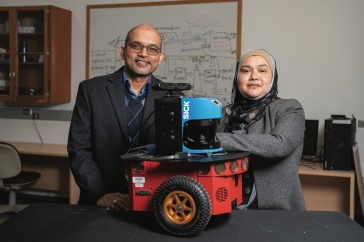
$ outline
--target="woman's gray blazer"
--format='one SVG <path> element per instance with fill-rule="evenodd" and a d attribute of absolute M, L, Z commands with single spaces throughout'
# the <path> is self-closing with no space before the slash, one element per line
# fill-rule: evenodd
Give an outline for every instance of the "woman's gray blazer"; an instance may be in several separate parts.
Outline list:
<path fill-rule="evenodd" d="M 250 160 L 250 165 L 253 169 L 255 180 L 259 209 L 294 210 L 305 210 L 305 205 L 301 186 L 298 173 L 298 166 L 302 154 L 305 125 L 305 120 L 304 111 L 301 105 L 297 100 L 291 99 L 277 99 L 266 107 L 264 117 L 250 126 L 246 134 L 242 134 L 218 133 L 217 135 L 225 151 L 247 151 L 251 153 Z"/>

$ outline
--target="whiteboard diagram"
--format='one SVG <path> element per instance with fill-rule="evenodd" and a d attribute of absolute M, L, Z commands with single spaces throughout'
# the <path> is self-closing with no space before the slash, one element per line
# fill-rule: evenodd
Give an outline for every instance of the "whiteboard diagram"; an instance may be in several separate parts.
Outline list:
<path fill-rule="evenodd" d="M 238 19 L 237 15 L 238 1 L 203 3 L 198 4 L 195 0 L 194 3 L 188 4 L 165 5 L 121 8 L 119 7 L 89 8 L 90 13 L 89 26 L 88 78 L 111 73 L 117 70 L 124 64 L 119 55 L 119 48 L 124 45 L 126 34 L 133 27 L 139 24 L 148 23 L 158 30 L 162 38 L 162 50 L 165 54 L 165 60 L 152 75 L 166 82 L 191 83 L 192 89 L 184 93 L 188 96 L 194 96 L 213 97 L 218 98 L 224 105 L 229 104 L 238 51 L 237 46 L 240 36 L 238 29 Z M 124 24 L 125 19 L 136 19 L 133 23 L 128 22 Z M 122 23 L 122 27 L 111 27 L 118 25 L 115 23 Z"/>

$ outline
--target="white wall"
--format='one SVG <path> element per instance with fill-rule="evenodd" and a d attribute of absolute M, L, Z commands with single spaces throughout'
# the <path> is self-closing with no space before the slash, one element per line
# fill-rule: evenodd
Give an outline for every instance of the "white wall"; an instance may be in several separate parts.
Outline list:
<path fill-rule="evenodd" d="M 323 136 L 324 120 L 332 114 L 343 114 L 349 117 L 353 115 L 359 120 L 364 120 L 364 78 L 361 72 L 364 68 L 364 29 L 362 23 L 364 23 L 364 1 L 360 0 L 293 0 L 243 0 L 243 37 L 242 44 L 243 50 L 259 47 L 265 48 L 276 58 L 279 77 L 278 85 L 279 97 L 288 98 L 292 97 L 298 99 L 303 105 L 307 119 L 318 119 L 320 123 L 320 144 L 323 145 Z M 356 139 L 359 145 L 362 167 L 364 171 L 364 128 L 357 128 Z"/>
<path fill-rule="evenodd" d="M 243 0 L 242 51 L 252 48 L 265 48 L 276 58 L 279 76 L 279 96 L 283 98 L 297 98 L 305 108 L 306 119 L 320 119 L 320 129 L 321 145 L 323 141 L 322 137 L 324 120 L 332 114 L 344 114 L 348 116 L 354 115 L 358 120 L 364 120 L 364 98 L 362 94 L 364 90 L 364 78 L 361 72 L 364 68 L 364 30 L 363 26 L 364 20 L 364 1 L 360 0 L 254 0 Z M 86 35 L 86 6 L 92 4 L 128 3 L 137 2 L 152 2 L 148 0 L 137 1 L 125 0 L 109 0 L 105 2 L 100 0 L 85 0 L 81 1 L 61 0 L 0 0 L 0 6 L 54 5 L 72 10 L 72 103 L 52 107 L 49 109 L 64 110 L 72 110 L 79 82 L 85 79 Z M 0 140 L 39 142 L 39 139 L 31 120 L 0 119 Z M 36 120 L 36 124 L 45 143 L 51 143 L 66 144 L 69 126 L 69 122 Z M 356 136 L 363 165 L 364 155 L 364 128 L 358 128 Z"/>

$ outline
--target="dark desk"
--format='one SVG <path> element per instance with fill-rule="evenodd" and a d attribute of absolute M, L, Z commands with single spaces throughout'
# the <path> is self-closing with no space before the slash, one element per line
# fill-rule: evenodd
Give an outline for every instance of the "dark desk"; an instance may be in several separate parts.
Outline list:
<path fill-rule="evenodd" d="M 253 210 L 245 211 L 235 210 L 229 214 L 213 216 L 208 225 L 197 237 L 187 238 L 174 237 L 165 233 L 155 221 L 152 213 L 127 213 L 121 214 L 105 210 L 92 206 L 86 206 L 62 204 L 32 204 L 0 225 L 0 235 L 1 241 L 79 241 L 146 241 L 150 242 L 171 241 L 217 241 L 221 242 L 228 241 L 311 241 L 327 242 L 342 241 L 364 241 L 364 229 L 344 214 L 339 212 L 297 211 L 275 211 Z"/>

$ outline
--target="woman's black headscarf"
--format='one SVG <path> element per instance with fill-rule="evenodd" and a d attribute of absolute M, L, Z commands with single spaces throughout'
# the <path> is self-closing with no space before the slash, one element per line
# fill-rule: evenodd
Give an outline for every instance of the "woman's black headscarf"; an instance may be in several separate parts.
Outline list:
<path fill-rule="evenodd" d="M 227 113 L 229 114 L 225 128 L 225 132 L 229 132 L 241 130 L 244 134 L 250 125 L 264 117 L 265 113 L 264 111 L 267 105 L 268 105 L 275 100 L 278 99 L 278 88 L 277 90 L 278 75 L 276 67 L 276 62 L 274 58 L 266 51 L 262 49 L 253 49 L 244 53 L 239 59 L 237 63 L 235 73 L 232 92 L 231 103 L 227 108 Z M 249 99 L 245 94 L 241 93 L 238 87 L 238 76 L 240 67 L 243 61 L 250 56 L 260 56 L 267 60 L 269 64 L 272 71 L 272 82 L 270 88 L 267 92 L 262 98 L 255 100 Z"/>

